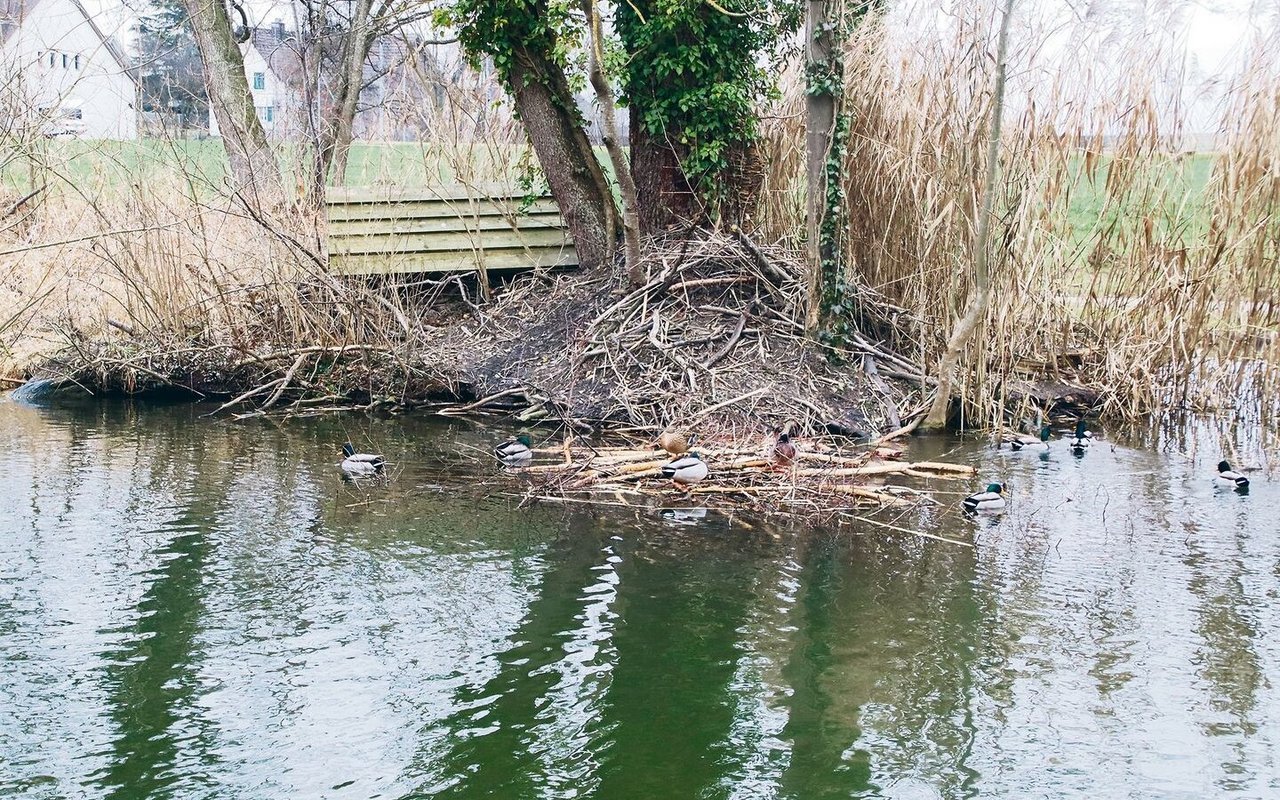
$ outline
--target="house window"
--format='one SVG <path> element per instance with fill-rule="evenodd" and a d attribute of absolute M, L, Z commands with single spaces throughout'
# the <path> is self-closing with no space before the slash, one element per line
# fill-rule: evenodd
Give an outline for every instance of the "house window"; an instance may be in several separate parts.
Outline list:
<path fill-rule="evenodd" d="M 56 55 L 52 50 L 49 54 L 49 65 L 51 68 L 55 66 L 55 59 Z"/>
<path fill-rule="evenodd" d="M 269 106 L 265 108 L 265 121 L 269 123 L 273 122 L 274 112 L 274 106 Z"/>
<path fill-rule="evenodd" d="M 81 58 L 79 54 L 75 54 L 73 59 L 74 69 L 79 71 L 81 64 Z"/>
<path fill-rule="evenodd" d="M 67 70 L 69 61 L 68 56 L 65 52 L 61 56 L 62 68 Z"/>
<path fill-rule="evenodd" d="M 253 75 L 253 89 L 257 90 L 261 90 L 265 89 L 265 73 L 261 72 L 255 72 Z"/>

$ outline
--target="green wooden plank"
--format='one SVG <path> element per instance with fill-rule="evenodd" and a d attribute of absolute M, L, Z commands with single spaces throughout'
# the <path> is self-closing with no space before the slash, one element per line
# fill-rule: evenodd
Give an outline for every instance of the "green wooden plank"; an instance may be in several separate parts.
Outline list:
<path fill-rule="evenodd" d="M 517 202 L 495 202 L 459 203 L 421 200 L 423 201 L 387 203 L 366 203 L 343 205 L 327 205 L 326 216 L 329 221 L 343 221 L 377 219 L 456 218 L 469 218 L 495 216 L 516 218 L 560 213 L 559 207 L 552 201 L 540 201 L 524 208 Z"/>
<path fill-rule="evenodd" d="M 460 184 L 432 187 L 363 186 L 357 187 L 328 187 L 326 191 L 326 203 L 380 202 L 425 199 L 465 200 L 471 198 L 521 198 L 525 196 L 516 186 L 500 183 L 481 183 L 470 186 Z"/>
<path fill-rule="evenodd" d="M 331 240 L 344 237 L 423 233 L 455 233 L 472 231 L 551 230 L 564 230 L 564 224 L 557 213 L 533 217 L 522 217 L 512 220 L 502 217 L 459 218 L 451 217 L 404 219 L 367 219 L 329 222 L 327 232 Z"/>
<path fill-rule="evenodd" d="M 542 230 L 490 231 L 471 233 L 421 233 L 367 236 L 333 237 L 329 239 L 330 254 L 363 254 L 462 252 L 497 249 L 517 248 L 562 247 L 568 244 L 568 235 L 563 230 L 551 228 Z"/>
<path fill-rule="evenodd" d="M 330 269 L 337 274 L 354 275 L 431 272 L 467 272 L 476 270 L 476 256 L 472 253 L 432 253 L 428 254 L 339 255 L 330 257 Z M 530 252 L 525 250 L 485 251 L 485 265 L 487 270 L 574 266 L 578 264 L 576 253 L 571 249 L 558 250 L 544 249 Z"/>

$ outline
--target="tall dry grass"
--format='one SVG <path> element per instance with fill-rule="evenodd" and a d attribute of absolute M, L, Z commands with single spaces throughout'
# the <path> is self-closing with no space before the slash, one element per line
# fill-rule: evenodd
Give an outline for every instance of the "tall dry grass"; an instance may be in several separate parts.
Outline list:
<path fill-rule="evenodd" d="M 1049 4 L 1019 3 L 1015 17 L 990 259 L 995 299 L 965 355 L 962 388 L 966 424 L 999 423 L 1011 398 L 1026 395 L 1027 383 L 1047 378 L 1102 388 L 1106 413 L 1127 416 L 1189 408 L 1275 415 L 1280 362 L 1277 321 L 1280 280 L 1280 69 L 1277 33 L 1251 42 L 1237 72 L 1213 87 L 1217 99 L 1200 96 L 1185 47 L 1185 16 L 1168 12 L 1159 23 L 1096 14 L 1055 16 Z M 994 62 L 994 2 L 897 4 L 888 18 L 864 26 L 846 42 L 846 108 L 852 127 L 844 163 L 844 209 L 848 222 L 843 251 L 850 274 L 910 311 L 919 324 L 899 329 L 897 343 L 934 367 L 969 294 Z M 767 131 L 772 168 L 760 219 L 774 237 L 800 235 L 793 204 L 801 192 L 802 131 L 795 80 L 791 97 Z M 1217 150 L 1200 156 L 1186 153 L 1197 125 L 1216 134 Z M 1202 189 L 1196 171 L 1208 168 L 1212 172 Z"/>
<path fill-rule="evenodd" d="M 445 292 L 444 282 L 411 275 L 381 280 L 338 278 L 324 267 L 323 215 L 292 201 L 271 209 L 249 209 L 229 193 L 224 177 L 221 143 L 158 134 L 137 142 L 73 142 L 43 138 L 37 129 L 0 132 L 0 376 L 16 382 L 23 371 L 54 352 L 112 338 L 123 348 L 160 353 L 228 346 L 247 353 L 294 347 L 361 345 L 403 350 L 431 328 L 422 319 L 432 313 L 430 299 Z M 509 112 L 492 108 L 491 86 L 472 82 L 450 87 L 430 114 L 418 108 L 402 124 L 423 125 L 438 133 L 415 144 L 360 145 L 365 160 L 350 167 L 357 184 L 474 187 L 517 181 L 524 138 Z M 284 165 L 301 163 L 299 142 L 280 142 Z M 459 281 L 449 291 L 471 292 Z"/>

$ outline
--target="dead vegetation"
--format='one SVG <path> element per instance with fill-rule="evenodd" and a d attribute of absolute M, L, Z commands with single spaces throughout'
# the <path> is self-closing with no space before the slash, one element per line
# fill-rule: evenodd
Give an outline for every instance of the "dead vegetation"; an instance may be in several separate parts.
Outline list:
<path fill-rule="evenodd" d="M 872 383 L 864 371 L 836 365 L 803 337 L 804 289 L 802 273 L 791 252 L 775 247 L 763 248 L 741 233 L 704 232 L 678 241 L 651 244 L 641 265 L 646 282 L 632 291 L 619 274 L 560 276 L 547 285 L 535 279 L 508 291 L 487 314 L 467 351 L 475 354 L 465 371 L 477 379 L 471 392 L 481 400 L 465 405 L 466 411 L 516 412 L 522 421 L 556 420 L 580 430 L 607 426 L 658 431 L 669 426 L 694 427 L 730 441 L 789 423 L 799 430 L 865 438 L 883 427 L 884 419 L 898 419 L 919 402 L 910 384 Z M 881 372 L 923 383 L 919 367 L 866 341 L 861 356 L 882 363 Z"/>
<path fill-rule="evenodd" d="M 523 496 L 526 501 L 605 504 L 631 508 L 651 508 L 656 503 L 664 506 L 664 513 L 678 522 L 713 509 L 765 516 L 775 514 L 817 522 L 853 518 L 899 532 L 936 540 L 943 537 L 860 516 L 867 512 L 887 510 L 903 511 L 940 503 L 931 491 L 900 482 L 911 478 L 915 483 L 970 479 L 975 472 L 971 466 L 941 462 L 910 462 L 902 460 L 903 451 L 890 446 L 853 447 L 822 437 L 801 439 L 790 463 L 781 463 L 773 451 L 775 440 L 767 436 L 757 442 L 739 442 L 736 446 L 700 448 L 700 454 L 711 467 L 709 477 L 693 486 L 679 487 L 661 478 L 661 468 L 671 457 L 641 438 L 618 447 L 596 447 L 569 437 L 559 446 L 534 450 L 535 462 L 512 470 L 527 486 Z M 944 540 L 968 546 L 967 542 Z"/>
<path fill-rule="evenodd" d="M 1280 383 L 1280 270 L 1280 197 L 1277 193 L 1280 70 L 1273 24 L 1241 50 L 1241 70 L 1207 85 L 1196 84 L 1178 25 L 1186 23 L 1178 5 L 1138 30 L 1124 14 L 1058 15 L 1054 8 L 1022 3 L 1014 13 L 1004 131 L 999 152 L 1001 176 L 990 236 L 991 303 L 961 361 L 959 409 L 967 426 L 998 426 L 1058 391 L 1097 399 L 1102 414 L 1121 419 L 1192 410 L 1275 420 Z M 974 290 L 973 264 L 984 161 L 981 151 L 992 99 L 994 2 L 894 3 L 888 24 L 864 24 L 845 44 L 846 108 L 851 129 L 843 161 L 844 263 L 850 275 L 868 284 L 919 324 L 899 326 L 887 344 L 936 372 L 947 338 Z M 803 91 L 795 75 L 767 125 L 770 168 L 760 222 L 771 237 L 797 240 L 802 229 Z M 1190 135 L 1208 130 L 1215 140 L 1210 144 Z"/>

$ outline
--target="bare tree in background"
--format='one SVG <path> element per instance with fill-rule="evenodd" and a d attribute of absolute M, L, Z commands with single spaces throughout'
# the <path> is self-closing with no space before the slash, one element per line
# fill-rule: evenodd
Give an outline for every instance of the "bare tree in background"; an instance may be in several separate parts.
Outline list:
<path fill-rule="evenodd" d="M 180 0 L 150 0 L 134 10 L 138 16 L 137 63 L 142 109 L 166 129 L 184 131 L 208 129 L 208 94 L 203 75 L 203 67 L 186 9 Z"/>
<path fill-rule="evenodd" d="M 246 201 L 260 207 L 272 205 L 284 196 L 280 168 L 255 109 L 245 73 L 243 57 L 227 6 L 220 0 L 182 0 L 201 56 L 210 105 L 219 128 L 228 157 L 231 177 L 236 193 Z M 247 20 L 241 7 L 233 3 L 242 24 L 247 27 Z"/>
<path fill-rule="evenodd" d="M 360 96 L 390 72 L 406 65 L 426 43 L 409 34 L 408 27 L 431 16 L 432 6 L 416 0 L 301 0 L 298 8 L 296 47 L 302 66 L 303 84 L 301 88 L 307 110 L 306 132 L 310 149 L 310 166 L 306 189 L 312 203 L 322 202 L 327 184 L 344 185 Z M 371 59 L 376 44 L 380 57 Z"/>

